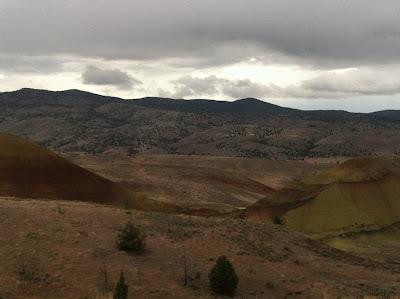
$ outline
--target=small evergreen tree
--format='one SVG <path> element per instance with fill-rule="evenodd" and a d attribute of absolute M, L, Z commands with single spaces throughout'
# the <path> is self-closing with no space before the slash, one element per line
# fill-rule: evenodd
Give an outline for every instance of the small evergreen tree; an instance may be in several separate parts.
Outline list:
<path fill-rule="evenodd" d="M 145 245 L 145 236 L 132 222 L 128 222 L 125 226 L 120 232 L 118 236 L 117 245 L 119 250 L 127 251 L 128 252 L 140 253 L 144 251 Z"/>
<path fill-rule="evenodd" d="M 209 278 L 210 286 L 215 293 L 222 295 L 227 295 L 233 297 L 239 281 L 232 264 L 225 255 L 218 258 L 215 266 L 212 269 L 209 274 Z"/>
<path fill-rule="evenodd" d="M 273 223 L 277 225 L 284 225 L 284 219 L 280 216 L 277 215 L 273 217 Z"/>
<path fill-rule="evenodd" d="M 127 299 L 128 297 L 128 286 L 125 282 L 123 271 L 121 271 L 120 275 L 119 280 L 116 285 L 115 290 L 113 295 L 113 299 Z"/>

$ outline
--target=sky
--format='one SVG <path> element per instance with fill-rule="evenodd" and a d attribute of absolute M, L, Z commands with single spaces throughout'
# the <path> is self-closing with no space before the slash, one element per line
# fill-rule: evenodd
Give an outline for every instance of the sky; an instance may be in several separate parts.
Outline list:
<path fill-rule="evenodd" d="M 400 109 L 400 1 L 390 0 L 173 0 L 0 0 L 0 91 L 11 91 L 26 87 L 53 90 L 80 89 L 96 93 L 131 99 L 152 96 L 188 99 L 201 98 L 228 100 L 252 97 L 280 105 L 303 109 L 340 109 L 359 112 L 366 112 L 387 109 Z"/>

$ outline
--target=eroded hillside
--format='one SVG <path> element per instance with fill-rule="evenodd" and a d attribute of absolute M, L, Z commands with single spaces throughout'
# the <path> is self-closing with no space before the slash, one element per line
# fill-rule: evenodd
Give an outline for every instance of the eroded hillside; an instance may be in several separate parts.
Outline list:
<path fill-rule="evenodd" d="M 387 258 L 395 261 L 400 257 L 396 253 L 398 249 L 400 210 L 400 168 L 399 160 L 392 158 L 361 158 L 348 160 L 341 164 L 332 168 L 293 182 L 281 190 L 264 198 L 248 208 L 247 213 L 248 218 L 269 221 L 279 216 L 288 228 L 302 232 L 315 238 L 324 240 L 335 247 L 357 252 L 370 254 L 376 258 Z"/>

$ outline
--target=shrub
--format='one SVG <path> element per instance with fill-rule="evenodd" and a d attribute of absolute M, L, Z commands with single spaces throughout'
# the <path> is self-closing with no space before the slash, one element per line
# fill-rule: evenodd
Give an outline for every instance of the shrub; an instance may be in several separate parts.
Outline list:
<path fill-rule="evenodd" d="M 271 282 L 267 282 L 265 286 L 267 286 L 265 287 L 271 290 L 273 290 L 275 287 L 273 283 Z"/>
<path fill-rule="evenodd" d="M 238 278 L 233 267 L 232 263 L 228 260 L 226 256 L 222 256 L 218 258 L 218 259 L 215 265 L 212 269 L 209 274 L 209 280 L 211 289 L 217 294 L 224 295 L 233 296 L 237 287 L 238 282 Z"/>
<path fill-rule="evenodd" d="M 123 271 L 121 271 L 120 275 L 119 280 L 116 285 L 115 290 L 113 295 L 113 299 L 127 299 L 128 297 L 128 286 L 125 282 Z"/>
<path fill-rule="evenodd" d="M 36 260 L 34 259 L 22 257 L 17 261 L 16 267 L 17 271 L 17 273 L 22 280 L 29 281 L 39 283 L 49 283 L 51 279 L 50 275 L 43 270 L 41 268 Z"/>
<path fill-rule="evenodd" d="M 274 224 L 279 225 L 283 225 L 284 223 L 284 219 L 280 216 L 274 216 L 273 219 L 272 218 Z"/>
<path fill-rule="evenodd" d="M 120 232 L 118 236 L 117 245 L 119 250 L 127 251 L 128 252 L 139 253 L 143 252 L 145 247 L 145 236 L 132 222 L 128 222 L 125 226 Z"/>

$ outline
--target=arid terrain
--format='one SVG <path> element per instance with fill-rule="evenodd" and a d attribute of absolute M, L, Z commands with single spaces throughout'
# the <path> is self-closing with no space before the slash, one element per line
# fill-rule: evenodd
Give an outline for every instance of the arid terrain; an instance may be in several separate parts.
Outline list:
<path fill-rule="evenodd" d="M 395 214 L 375 230 L 357 228 L 336 234 L 313 235 L 298 226 L 299 213 L 296 209 L 307 209 L 307 224 L 323 228 L 323 217 L 320 226 L 314 223 L 320 216 L 319 198 L 310 200 L 299 196 L 291 198 L 288 205 L 283 199 L 289 187 L 292 192 L 310 192 L 310 188 L 296 190 L 295 186 L 318 183 L 318 192 L 336 182 L 368 180 L 370 185 L 387 175 L 389 170 L 396 177 L 397 165 L 394 160 L 368 159 L 359 163 L 341 158 L 293 161 L 187 155 L 168 155 L 142 154 L 132 157 L 114 150 L 101 155 L 62 153 L 63 158 L 45 149 L 16 137 L 4 134 L 0 137 L 3 146 L 0 156 L 2 170 L 0 208 L 0 256 L 2 273 L 0 277 L 0 298 L 108 298 L 110 294 L 101 291 L 102 273 L 107 272 L 109 290 L 113 289 L 120 271 L 124 270 L 131 298 L 214 298 L 208 284 L 208 273 L 219 256 L 226 255 L 233 263 L 240 280 L 236 296 L 240 298 L 387 298 L 400 294 L 400 271 Z M 146 234 L 146 248 L 143 254 L 130 254 L 117 250 L 116 239 L 119 231 L 130 220 Z M 79 185 L 99 180 L 101 185 L 89 189 L 97 192 L 105 187 L 120 191 L 89 196 Z M 11 171 L 11 160 L 20 172 L 28 174 L 37 180 L 23 180 Z M 74 169 L 68 180 L 57 180 L 56 170 Z M 273 216 L 282 214 L 282 203 L 288 213 L 283 224 L 274 224 Z M 41 176 L 42 170 L 35 161 L 47 166 L 47 170 L 55 171 L 53 175 Z M 186 260 L 189 284 L 184 287 L 184 266 Z M 15 193 L 22 181 L 26 181 L 24 194 Z M 341 213 L 342 204 L 332 212 Z M 306 207 L 311 204 L 317 206 L 315 211 Z M 119 202 L 119 194 L 126 196 L 123 202 Z M 40 190 L 45 190 L 42 198 L 37 195 Z M 359 201 L 357 207 L 363 210 L 363 203 Z M 382 218 L 371 219 L 377 224 Z M 367 239 L 364 234 L 374 234 Z"/>
<path fill-rule="evenodd" d="M 219 255 L 227 255 L 233 262 L 240 280 L 237 294 L 238 298 L 362 298 L 367 295 L 386 297 L 399 293 L 400 267 L 395 264 L 374 261 L 342 252 L 271 223 L 256 223 L 235 219 L 209 218 L 138 212 L 91 204 L 53 201 L 23 200 L 3 197 L 0 201 L 1 257 L 0 295 L 5 298 L 97 298 L 101 269 L 105 264 L 110 281 L 114 284 L 122 268 L 129 284 L 129 298 L 213 298 L 208 288 L 208 272 Z M 129 220 L 133 220 L 147 235 L 147 249 L 143 255 L 132 255 L 116 250 L 116 231 Z M 183 262 L 186 256 L 190 278 L 188 287 L 183 287 Z"/>
<path fill-rule="evenodd" d="M 259 159 L 186 155 L 139 155 L 132 157 L 115 153 L 100 155 L 83 155 L 65 154 L 66 158 L 83 167 L 110 179 L 127 185 L 153 199 L 165 202 L 178 203 L 185 206 L 200 205 L 240 207 L 245 207 L 280 188 L 293 179 L 328 167 L 335 164 L 330 160 L 321 159 L 317 162 L 311 161 L 307 162 L 297 161 L 275 161 Z"/>
<path fill-rule="evenodd" d="M 195 1 L 181 0 L 62 0 L 0 0 L 0 299 L 373 299 L 400 299 L 400 1 L 240 0 Z"/>

